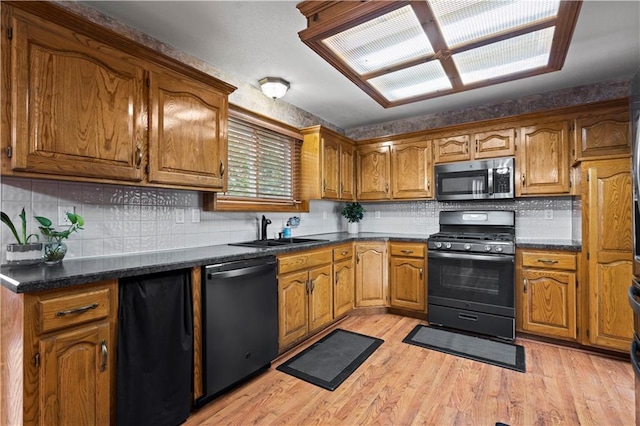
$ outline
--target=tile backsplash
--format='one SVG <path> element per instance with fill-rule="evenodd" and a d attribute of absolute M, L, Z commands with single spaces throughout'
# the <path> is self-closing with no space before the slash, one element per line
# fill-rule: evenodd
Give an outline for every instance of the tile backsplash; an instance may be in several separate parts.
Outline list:
<path fill-rule="evenodd" d="M 66 241 L 69 249 L 67 256 L 78 258 L 196 247 L 259 239 L 259 224 L 262 213 L 214 212 L 202 211 L 202 193 L 194 191 L 3 177 L 0 191 L 1 209 L 16 223 L 20 222 L 18 215 L 24 206 L 28 220 L 28 233 L 39 233 L 33 216 L 46 216 L 57 225 L 59 207 L 73 207 L 85 220 L 84 230 L 74 234 Z M 443 203 L 431 200 L 425 201 L 364 203 L 366 214 L 360 225 L 360 232 L 391 232 L 426 236 L 438 231 L 438 213 L 442 210 L 476 209 L 480 210 L 501 209 L 516 211 L 516 231 L 518 236 L 533 239 L 580 239 L 580 203 L 569 197 L 555 197 L 493 202 L 463 202 Z M 344 203 L 316 200 L 311 202 L 310 213 L 295 214 L 301 218 L 300 225 L 292 230 L 293 236 L 346 231 L 347 221 L 339 214 Z M 275 237 L 292 213 L 263 213 L 273 222 L 268 228 L 269 237 Z M 14 240 L 8 228 L 2 225 L 2 264 L 6 261 L 6 244 Z M 176 223 L 176 215 L 184 214 L 184 223 Z M 545 211 L 549 214 L 553 218 L 545 218 Z"/>

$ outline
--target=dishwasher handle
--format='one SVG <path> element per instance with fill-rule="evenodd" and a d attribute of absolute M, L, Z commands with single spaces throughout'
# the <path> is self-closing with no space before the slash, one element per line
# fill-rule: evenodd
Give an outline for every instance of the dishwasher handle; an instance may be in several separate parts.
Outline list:
<path fill-rule="evenodd" d="M 274 270 L 276 265 L 273 263 L 269 263 L 256 266 L 242 267 L 235 269 L 223 271 L 211 272 L 207 271 L 207 279 L 212 279 L 213 277 L 222 278 L 230 278 L 247 275 Z"/>

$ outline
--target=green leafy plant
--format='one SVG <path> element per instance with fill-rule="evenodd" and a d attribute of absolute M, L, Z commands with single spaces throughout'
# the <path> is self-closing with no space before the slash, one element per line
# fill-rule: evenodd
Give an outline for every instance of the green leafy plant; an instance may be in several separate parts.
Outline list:
<path fill-rule="evenodd" d="M 37 241 L 40 237 L 36 234 L 31 234 L 27 235 L 26 229 L 27 229 L 25 209 L 23 208 L 19 216 L 21 219 L 21 233 L 19 234 L 9 216 L 4 212 L 0 212 L 1 220 L 4 224 L 8 226 L 14 236 L 16 240 L 18 245 L 24 245 L 29 244 L 32 237 L 35 237 Z"/>
<path fill-rule="evenodd" d="M 347 222 L 355 223 L 359 222 L 363 218 L 365 210 L 361 204 L 357 202 L 351 202 L 346 204 L 341 213 L 343 217 L 344 217 L 349 221 Z"/>
<path fill-rule="evenodd" d="M 59 242 L 69 237 L 71 233 L 76 232 L 83 229 L 84 220 L 80 215 L 68 212 L 65 213 L 71 224 L 66 230 L 56 231 L 51 220 L 45 217 L 39 216 L 35 216 L 35 218 L 40 224 L 39 229 L 48 241 L 54 241 Z"/>

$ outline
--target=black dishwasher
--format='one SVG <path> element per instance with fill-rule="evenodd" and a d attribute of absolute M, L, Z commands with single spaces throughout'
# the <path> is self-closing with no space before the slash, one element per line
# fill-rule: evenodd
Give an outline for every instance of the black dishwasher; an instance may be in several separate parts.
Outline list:
<path fill-rule="evenodd" d="M 271 361 L 278 355 L 278 294 L 276 274 L 276 259 L 272 256 L 263 258 L 212 265 L 203 267 L 202 306 L 203 324 L 202 329 L 203 351 L 203 396 L 196 401 L 198 407 L 205 404 L 231 387 L 271 366 Z"/>

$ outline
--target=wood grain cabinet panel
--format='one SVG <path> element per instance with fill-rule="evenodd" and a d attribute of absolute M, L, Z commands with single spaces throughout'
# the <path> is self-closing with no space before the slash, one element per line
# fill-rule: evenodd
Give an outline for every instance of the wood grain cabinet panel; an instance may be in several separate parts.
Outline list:
<path fill-rule="evenodd" d="M 434 139 L 434 163 L 439 163 L 471 160 L 470 141 L 470 134 L 465 134 L 463 135 L 451 136 Z"/>
<path fill-rule="evenodd" d="M 387 145 L 382 147 L 369 147 L 359 149 L 357 153 L 357 191 L 356 198 L 359 200 L 381 200 L 390 198 L 390 151 Z"/>
<path fill-rule="evenodd" d="M 425 278 L 425 260 L 399 257 L 392 257 L 390 263 L 390 307 L 404 308 L 420 312 L 425 312 L 426 305 Z"/>
<path fill-rule="evenodd" d="M 322 175 L 322 198 L 338 199 L 340 195 L 340 145 L 337 141 L 330 138 L 322 138 L 322 148 L 323 152 L 322 156 L 323 160 Z"/>
<path fill-rule="evenodd" d="M 618 155 L 630 155 L 630 147 L 629 114 L 628 109 L 608 111 L 597 111 L 593 115 L 580 117 L 574 120 L 574 146 L 572 150 L 574 162 L 588 159 L 608 157 Z"/>
<path fill-rule="evenodd" d="M 631 166 L 629 157 L 613 160 L 587 161 L 582 163 L 583 201 L 583 242 L 585 246 L 583 262 L 587 265 L 588 275 L 588 343 L 599 347 L 627 352 L 633 336 L 633 316 L 627 300 L 627 290 L 632 278 L 632 211 Z"/>
<path fill-rule="evenodd" d="M 189 79 L 177 73 L 165 70 L 150 73 L 150 123 L 149 158 L 149 182 L 200 187 L 224 191 L 226 187 L 227 147 L 227 102 L 226 97 L 206 85 Z"/>
<path fill-rule="evenodd" d="M 333 266 L 334 280 L 334 318 L 338 318 L 344 315 L 353 309 L 354 305 L 355 291 L 354 247 L 353 244 L 349 244 L 336 247 L 333 250 L 333 256 L 334 262 Z"/>
<path fill-rule="evenodd" d="M 506 129 L 502 129 L 478 132 L 474 133 L 475 148 L 473 154 L 473 158 L 476 159 L 493 158 L 507 156 L 513 156 L 515 153 L 515 128 L 508 128 Z"/>
<path fill-rule="evenodd" d="M 323 328 L 332 322 L 334 318 L 334 289 L 332 260 L 333 254 L 331 249 L 320 249 L 293 254 L 278 256 L 278 263 L 279 347 L 281 351 L 285 350 L 306 337 L 310 334 Z"/>
<path fill-rule="evenodd" d="M 11 93 L 12 125 L 12 145 L 11 168 L 16 171 L 113 179 L 138 182 L 143 179 L 141 164 L 146 138 L 146 100 L 144 96 L 145 70 L 136 64 L 135 58 L 85 35 L 35 17 L 16 8 L 12 14 L 11 24 L 13 31 L 10 54 L 12 79 Z"/>
<path fill-rule="evenodd" d="M 387 267 L 388 263 L 387 254 L 387 248 L 385 243 L 356 243 L 356 258 L 355 307 L 383 307 L 388 305 L 388 282 Z"/>
<path fill-rule="evenodd" d="M 569 179 L 569 121 L 560 121 L 537 124 L 520 128 L 519 138 L 520 138 L 516 161 L 516 196 L 568 194 L 570 190 Z"/>
<path fill-rule="evenodd" d="M 433 173 L 432 155 L 431 150 L 432 145 L 431 141 L 425 141 L 394 145 L 391 149 L 391 159 L 392 199 L 404 199 L 429 198 L 433 197 L 432 189 Z"/>

